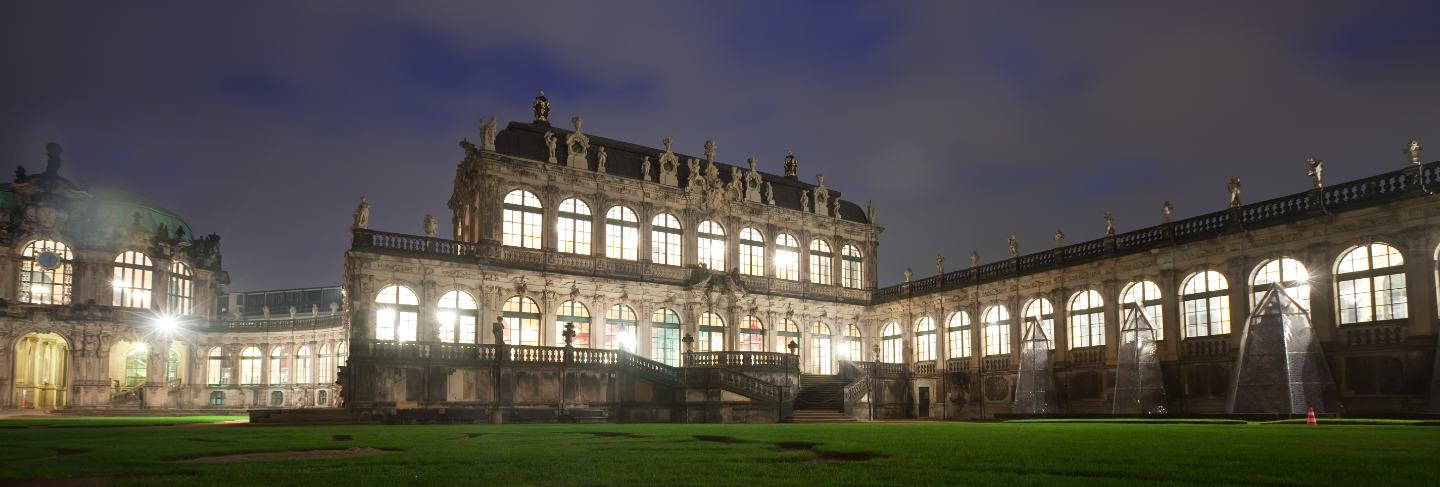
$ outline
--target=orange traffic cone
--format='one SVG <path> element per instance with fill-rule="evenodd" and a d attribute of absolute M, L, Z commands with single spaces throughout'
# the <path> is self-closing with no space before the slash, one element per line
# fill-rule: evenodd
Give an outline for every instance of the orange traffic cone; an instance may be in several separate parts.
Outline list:
<path fill-rule="evenodd" d="M 1317 426 L 1317 422 L 1315 410 L 1313 405 L 1309 405 L 1307 413 L 1307 426 Z"/>

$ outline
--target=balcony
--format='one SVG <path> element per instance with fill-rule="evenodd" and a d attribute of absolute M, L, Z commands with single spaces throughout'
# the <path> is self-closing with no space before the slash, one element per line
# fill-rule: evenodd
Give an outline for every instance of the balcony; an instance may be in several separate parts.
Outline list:
<path fill-rule="evenodd" d="M 1228 354 L 1231 351 L 1229 334 L 1201 337 L 1185 338 L 1182 343 L 1182 354 L 1186 357 L 1204 357 L 1223 356 Z"/>
<path fill-rule="evenodd" d="M 1071 363 L 1078 366 L 1095 365 L 1103 365 L 1105 361 L 1106 346 L 1094 346 L 1089 347 L 1078 348 L 1070 350 Z"/>

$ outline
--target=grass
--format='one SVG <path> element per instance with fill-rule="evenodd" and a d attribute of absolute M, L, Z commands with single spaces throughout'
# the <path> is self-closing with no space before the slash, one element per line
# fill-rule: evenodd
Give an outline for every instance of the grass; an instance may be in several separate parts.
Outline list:
<path fill-rule="evenodd" d="M 211 423 L 239 420 L 247 420 L 248 416 L 135 416 L 87 417 L 53 416 L 55 417 L 29 417 L 0 419 L 0 429 L 37 428 L 61 428 L 84 427 L 88 428 L 158 426 L 170 426 L 190 424 Z"/>
<path fill-rule="evenodd" d="M 292 427 L 239 425 L 161 428 L 65 428 L 0 430 L 0 486 L 26 481 L 56 485 L 46 477 L 99 477 L 125 484 L 229 485 L 762 485 L 766 486 L 1040 484 L 1052 485 L 1219 484 L 1312 485 L 1324 484 L 1425 485 L 1440 477 L 1440 428 L 1366 425 L 1319 427 L 1277 424 L 953 423 L 910 423 L 731 425 L 618 424 L 572 425 L 322 426 Z M 216 455 L 370 447 L 386 451 L 381 455 L 340 458 L 299 458 L 282 461 L 200 464 L 181 461 Z M 336 441 L 336 435 L 349 435 L 349 441 Z"/>

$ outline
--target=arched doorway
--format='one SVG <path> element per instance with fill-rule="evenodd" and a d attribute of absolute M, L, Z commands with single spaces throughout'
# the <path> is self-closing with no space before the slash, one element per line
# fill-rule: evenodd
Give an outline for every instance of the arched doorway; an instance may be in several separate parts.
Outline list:
<path fill-rule="evenodd" d="M 12 404 L 15 408 L 30 409 L 57 409 L 64 408 L 67 402 L 69 349 L 67 341 L 58 334 L 48 333 L 30 333 L 21 337 L 15 345 L 15 361 L 13 371 L 14 382 Z"/>

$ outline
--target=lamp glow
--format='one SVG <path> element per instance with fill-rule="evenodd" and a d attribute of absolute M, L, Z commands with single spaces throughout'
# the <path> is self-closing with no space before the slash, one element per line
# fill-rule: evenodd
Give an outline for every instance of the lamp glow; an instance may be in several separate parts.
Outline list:
<path fill-rule="evenodd" d="M 154 321 L 154 325 L 157 330 L 164 333 L 170 333 L 176 330 L 178 324 L 176 318 L 172 316 L 159 316 Z"/>

